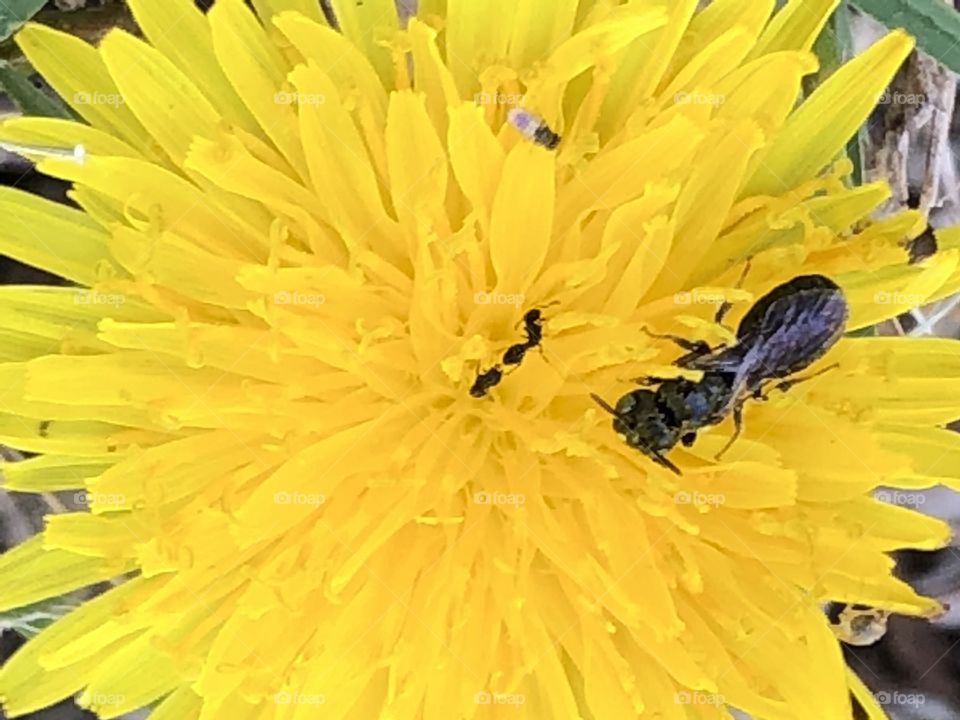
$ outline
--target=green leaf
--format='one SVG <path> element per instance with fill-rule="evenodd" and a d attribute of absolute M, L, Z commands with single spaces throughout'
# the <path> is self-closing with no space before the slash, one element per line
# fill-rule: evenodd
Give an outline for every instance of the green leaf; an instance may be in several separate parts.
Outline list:
<path fill-rule="evenodd" d="M 847 0 L 842 0 L 814 43 L 813 50 L 819 61 L 819 69 L 816 75 L 807 76 L 803 80 L 804 95 L 808 97 L 837 70 L 855 56 L 851 25 L 851 9 Z M 849 140 L 842 154 L 849 158 L 853 166 L 850 182 L 856 185 L 862 184 L 862 156 L 861 147 L 865 126 L 861 126 Z"/>
<path fill-rule="evenodd" d="M 49 599 L 19 608 L 0 613 L 0 630 L 13 630 L 28 640 L 32 637 L 64 615 L 80 606 L 82 601 L 77 597 L 67 595 L 62 597 Z"/>
<path fill-rule="evenodd" d="M 3 0 L 0 4 L 0 41 L 5 40 L 37 13 L 45 5 L 45 0 Z"/>
<path fill-rule="evenodd" d="M 835 34 L 842 53 L 842 58 L 844 62 L 849 61 L 855 54 L 853 42 L 852 20 L 850 4 L 847 0 L 843 0 L 838 6 L 831 20 L 832 30 Z"/>
<path fill-rule="evenodd" d="M 819 61 L 819 70 L 816 79 L 816 85 L 820 85 L 836 71 L 844 62 L 844 45 L 840 37 L 836 34 L 835 23 L 837 12 L 843 10 L 842 5 L 826 25 L 814 43 L 813 50 Z"/>
<path fill-rule="evenodd" d="M 853 4 L 875 18 L 889 28 L 903 28 L 916 37 L 919 48 L 955 73 L 960 73 L 960 14 L 950 5 L 941 0 L 852 0 Z"/>
<path fill-rule="evenodd" d="M 63 102 L 58 98 L 51 97 L 35 86 L 30 80 L 14 69 L 6 61 L 0 60 L 0 88 L 6 92 L 25 115 L 49 117 L 68 118 L 73 117 Z"/>

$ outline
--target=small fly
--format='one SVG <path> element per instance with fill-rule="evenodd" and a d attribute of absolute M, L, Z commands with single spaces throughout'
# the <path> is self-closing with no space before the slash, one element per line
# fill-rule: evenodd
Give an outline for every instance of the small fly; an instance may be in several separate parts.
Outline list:
<path fill-rule="evenodd" d="M 557 148 L 562 138 L 559 134 L 555 133 L 542 118 L 528 111 L 517 108 L 513 108 L 508 112 L 507 121 L 522 135 L 529 140 L 549 150 Z"/>

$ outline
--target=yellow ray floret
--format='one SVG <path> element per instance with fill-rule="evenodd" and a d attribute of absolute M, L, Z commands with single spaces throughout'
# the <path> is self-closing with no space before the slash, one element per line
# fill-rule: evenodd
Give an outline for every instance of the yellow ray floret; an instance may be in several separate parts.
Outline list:
<path fill-rule="evenodd" d="M 882 183 L 853 187 L 841 151 L 913 45 L 904 32 L 891 32 L 798 103 L 802 78 L 817 69 L 810 49 L 837 2 L 719 2 L 666 2 L 429 0 L 404 24 L 392 0 L 332 1 L 339 30 L 308 0 L 220 1 L 204 16 L 188 0 L 130 1 L 145 38 L 114 30 L 98 46 L 31 24 L 17 36 L 21 48 L 84 122 L 24 118 L 0 125 L 0 140 L 49 147 L 84 145 L 86 159 L 38 156 L 41 170 L 72 183 L 73 210 L 9 188 L 0 192 L 0 252 L 60 275 L 66 288 L 7 287 L 0 294 L 0 442 L 39 455 L 5 467 L 3 487 L 21 492 L 75 491 L 88 509 L 50 517 L 43 532 L 0 558 L 0 610 L 7 611 L 109 580 L 110 588 L 42 631 L 0 669 L 0 700 L 8 716 L 22 715 L 70 696 L 105 719 L 150 705 L 155 720 L 493 719 L 515 708 L 536 719 L 725 718 L 734 707 L 760 720 L 849 719 L 852 694 L 877 719 L 882 712 L 845 663 L 819 604 L 838 600 L 926 618 L 942 609 L 893 576 L 893 549 L 937 549 L 950 539 L 946 524 L 873 496 L 943 484 L 960 489 L 960 445 L 945 427 L 954 418 L 960 363 L 954 341 L 843 337 L 809 368 L 819 376 L 745 401 L 743 434 L 720 459 L 734 428 L 726 413 L 685 445 L 676 438 L 662 464 L 625 443 L 590 393 L 611 402 L 637 389 L 632 377 L 701 376 L 675 365 L 681 351 L 656 333 L 729 346 L 751 302 L 798 275 L 822 274 L 836 281 L 850 310 L 845 330 L 865 327 L 960 289 L 958 230 L 940 230 L 941 252 L 912 266 L 901 243 L 925 228 L 918 212 L 872 218 L 890 192 Z M 722 303 L 731 305 L 726 327 L 714 319 Z"/>

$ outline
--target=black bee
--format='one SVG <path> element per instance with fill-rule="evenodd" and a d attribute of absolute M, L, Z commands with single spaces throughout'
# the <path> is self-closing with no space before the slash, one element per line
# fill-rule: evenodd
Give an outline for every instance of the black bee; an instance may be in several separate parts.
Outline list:
<path fill-rule="evenodd" d="M 591 397 L 608 412 L 614 416 L 613 427 L 629 446 L 638 449 L 656 462 L 678 474 L 680 470 L 662 454 L 680 443 L 689 448 L 694 442 L 698 430 L 721 421 L 727 415 L 727 408 L 732 398 L 733 373 L 706 372 L 700 382 L 680 378 L 670 379 L 646 378 L 639 381 L 643 384 L 660 383 L 656 390 L 636 390 L 622 397 L 614 409 L 594 393 Z"/>
<path fill-rule="evenodd" d="M 623 437 L 628 446 L 638 449 L 656 462 L 680 475 L 680 469 L 663 454 L 673 448 L 680 439 L 681 433 L 679 429 L 657 404 L 656 392 L 649 390 L 635 390 L 620 398 L 615 409 L 594 393 L 590 395 L 601 407 L 614 416 L 613 425 L 614 431 Z"/>
<path fill-rule="evenodd" d="M 731 399 L 733 376 L 730 372 L 705 372 L 700 381 L 693 381 L 683 378 L 677 378 L 663 381 L 656 390 L 658 405 L 662 411 L 680 431 L 680 440 L 685 447 L 691 447 L 695 441 L 697 431 L 705 427 L 721 422 L 725 416 L 725 410 Z"/>
<path fill-rule="evenodd" d="M 703 371 L 703 377 L 698 381 L 646 378 L 637 380 L 642 384 L 659 384 L 657 391 L 635 391 L 623 397 L 614 409 L 594 394 L 593 399 L 615 417 L 614 430 L 625 437 L 627 444 L 640 450 L 662 465 L 679 472 L 662 454 L 681 441 L 688 446 L 695 440 L 697 430 L 720 422 L 730 413 L 736 430 L 730 440 L 717 456 L 721 457 L 737 438 L 742 430 L 743 406 L 748 398 L 766 399 L 770 387 L 783 391 L 810 377 L 790 378 L 822 357 L 837 341 L 844 331 L 849 309 L 841 289 L 832 281 L 818 274 L 798 277 L 775 288 L 755 303 L 740 322 L 735 344 L 713 348 L 703 342 L 694 342 L 675 336 L 660 336 L 672 339 L 688 353 L 674 362 L 678 367 Z M 649 393 L 640 404 L 636 396 L 643 392 Z M 717 320 L 722 319 L 725 307 L 718 312 Z"/>
<path fill-rule="evenodd" d="M 805 275 L 776 287 L 754 304 L 742 319 L 737 331 L 737 342 L 729 347 L 722 347 L 703 354 L 702 346 L 676 363 L 688 369 L 736 372 L 737 397 L 763 397 L 765 383 L 785 378 L 807 367 L 826 353 L 842 336 L 850 312 L 841 288 L 835 283 L 822 275 Z M 797 380 L 775 383 L 783 390 L 795 384 Z"/>

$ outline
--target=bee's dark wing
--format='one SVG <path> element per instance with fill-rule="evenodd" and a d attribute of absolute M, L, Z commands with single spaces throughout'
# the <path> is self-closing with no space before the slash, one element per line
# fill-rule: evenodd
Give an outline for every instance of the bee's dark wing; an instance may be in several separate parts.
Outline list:
<path fill-rule="evenodd" d="M 828 278 L 821 275 L 804 275 L 795 278 L 774 288 L 758 300 L 754 304 L 743 317 L 739 325 L 737 333 L 738 339 L 760 332 L 765 318 L 783 314 L 783 303 L 792 304 L 799 298 L 805 296 L 829 296 L 842 293 L 838 285 Z"/>
<path fill-rule="evenodd" d="M 742 342 L 735 345 L 721 348 L 714 351 L 709 354 L 696 356 L 677 362 L 678 366 L 688 369 L 700 370 L 705 372 L 712 371 L 736 374 L 747 356 L 750 347 Z"/>
<path fill-rule="evenodd" d="M 762 378 L 780 378 L 801 370 L 823 355 L 837 340 L 843 332 L 848 314 L 848 307 L 841 289 L 830 279 L 818 274 L 798 277 L 773 289 L 754 304 L 741 321 L 736 344 L 699 357 L 694 357 L 683 363 L 683 367 L 705 371 L 732 372 L 755 381 Z"/>
<path fill-rule="evenodd" d="M 776 288 L 758 301 L 742 321 L 738 331 L 739 345 L 756 349 L 750 360 L 758 366 L 747 373 L 754 378 L 781 378 L 802 370 L 826 353 L 844 332 L 849 310 L 841 289 L 826 277 L 813 275 L 799 277 Z"/>

